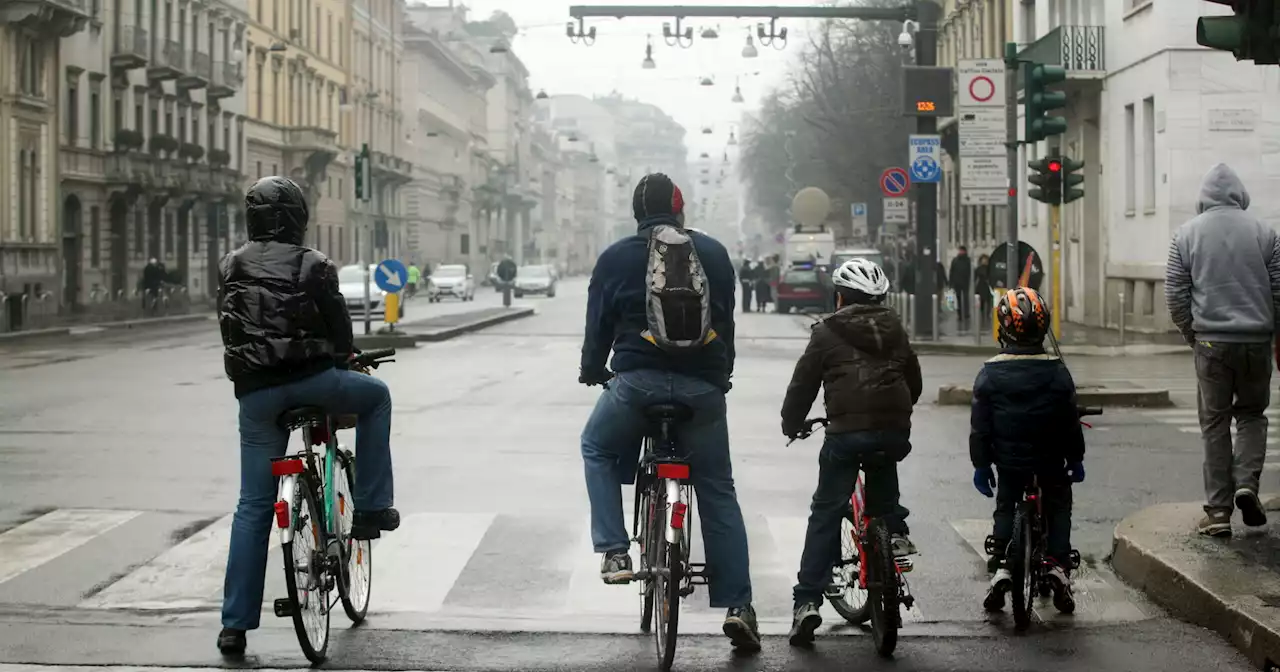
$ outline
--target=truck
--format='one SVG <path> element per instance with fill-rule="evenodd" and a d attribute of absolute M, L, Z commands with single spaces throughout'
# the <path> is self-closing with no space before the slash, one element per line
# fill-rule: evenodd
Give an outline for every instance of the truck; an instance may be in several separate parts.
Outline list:
<path fill-rule="evenodd" d="M 814 227 L 807 227 L 797 224 L 786 234 L 784 253 L 784 265 L 789 267 L 797 263 L 812 263 L 818 266 L 828 266 L 836 249 L 835 237 L 833 232 L 824 226 Z"/>

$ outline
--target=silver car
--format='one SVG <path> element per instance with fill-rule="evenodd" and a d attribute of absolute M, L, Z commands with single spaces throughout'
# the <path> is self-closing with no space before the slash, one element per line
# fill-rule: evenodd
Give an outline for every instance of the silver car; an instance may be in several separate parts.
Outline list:
<path fill-rule="evenodd" d="M 438 302 L 445 296 L 455 297 L 463 301 L 469 301 L 474 300 L 475 292 L 475 286 L 473 278 L 465 265 L 443 265 L 436 268 L 429 277 L 427 283 L 427 294 L 430 302 Z"/>
<path fill-rule="evenodd" d="M 544 294 L 549 298 L 554 298 L 556 291 L 556 275 L 551 266 L 543 265 L 531 265 L 519 267 L 514 284 L 514 294 L 515 298 L 521 298 L 526 294 Z"/>

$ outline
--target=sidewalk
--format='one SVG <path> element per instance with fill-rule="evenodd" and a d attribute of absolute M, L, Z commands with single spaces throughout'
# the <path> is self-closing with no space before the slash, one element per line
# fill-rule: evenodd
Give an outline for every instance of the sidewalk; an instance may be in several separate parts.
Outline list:
<path fill-rule="evenodd" d="M 409 320 L 397 324 L 393 333 L 381 333 L 363 334 L 361 326 L 357 325 L 356 345 L 361 348 L 398 347 L 415 347 L 420 342 L 438 342 L 507 322 L 532 316 L 535 312 L 534 308 L 513 306 L 485 308 Z M 379 324 L 382 329 L 386 324 Z"/>
<path fill-rule="evenodd" d="M 1244 528 L 1237 517 L 1233 540 L 1215 540 L 1196 535 L 1195 524 L 1204 515 L 1200 503 L 1161 504 L 1144 509 L 1123 520 L 1115 530 L 1112 563 L 1117 574 L 1132 586 L 1145 592 L 1150 598 L 1180 618 L 1219 633 L 1248 656 L 1257 669 L 1272 670 L 1280 660 L 1280 538 L 1277 523 L 1280 519 L 1280 498 L 1264 497 L 1271 521 L 1267 527 L 1256 529 Z"/>
<path fill-rule="evenodd" d="M 141 329 L 212 321 L 215 317 L 212 312 L 201 311 L 188 314 L 107 322 L 86 322 L 57 327 L 4 332 L 0 332 L 0 344 L 13 343 L 44 338 L 74 336 L 125 329 Z"/>

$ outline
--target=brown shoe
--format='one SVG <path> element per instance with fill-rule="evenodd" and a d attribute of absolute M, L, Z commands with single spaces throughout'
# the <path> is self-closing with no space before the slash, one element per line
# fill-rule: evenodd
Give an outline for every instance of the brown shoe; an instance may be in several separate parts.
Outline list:
<path fill-rule="evenodd" d="M 1200 521 L 1197 527 L 1197 532 L 1201 535 L 1219 538 L 1226 538 L 1232 536 L 1231 522 L 1231 515 L 1229 512 L 1217 511 L 1212 512 L 1208 512 L 1204 518 Z"/>

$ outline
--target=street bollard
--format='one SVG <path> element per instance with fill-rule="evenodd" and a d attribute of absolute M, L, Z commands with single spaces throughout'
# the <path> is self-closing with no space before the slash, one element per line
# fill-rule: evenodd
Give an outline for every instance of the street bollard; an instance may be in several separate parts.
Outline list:
<path fill-rule="evenodd" d="M 907 310 L 907 319 L 908 333 L 912 339 L 916 337 L 915 330 L 916 322 L 914 318 L 915 306 L 915 294 L 909 294 L 906 296 Z"/>
<path fill-rule="evenodd" d="M 0 333 L 6 333 L 11 330 L 11 326 L 9 323 L 9 316 L 8 295 L 2 291 L 0 291 Z"/>
<path fill-rule="evenodd" d="M 512 285 L 508 282 L 504 282 L 502 287 L 503 299 L 503 306 L 508 308 L 511 306 L 512 298 Z"/>
<path fill-rule="evenodd" d="M 931 341 L 936 342 L 939 340 L 939 328 L 940 314 L 939 298 L 938 294 L 935 293 L 931 295 L 932 325 Z"/>
<path fill-rule="evenodd" d="M 972 318 L 972 327 L 975 339 L 975 344 L 982 345 L 983 339 L 983 328 L 984 319 L 981 315 L 982 299 L 980 295 L 976 294 L 971 298 L 973 299 Z"/>
<path fill-rule="evenodd" d="M 1123 347 L 1126 343 L 1126 296 L 1124 292 L 1119 292 L 1119 318 L 1118 322 L 1119 326 L 1120 344 Z"/>

